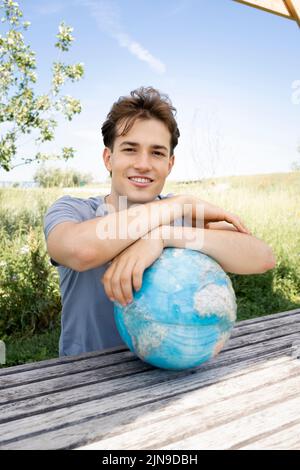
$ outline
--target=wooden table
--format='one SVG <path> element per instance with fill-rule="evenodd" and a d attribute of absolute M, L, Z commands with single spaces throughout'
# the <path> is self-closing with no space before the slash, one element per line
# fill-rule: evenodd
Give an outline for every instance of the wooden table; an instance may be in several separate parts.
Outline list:
<path fill-rule="evenodd" d="M 185 371 L 168 371 L 152 367 L 141 361 L 127 349 L 120 347 L 104 351 L 22 365 L 0 370 L 0 449 L 7 449 L 130 449 L 295 449 L 300 449 L 300 358 L 300 309 L 237 323 L 228 344 L 217 357 L 199 367 Z"/>

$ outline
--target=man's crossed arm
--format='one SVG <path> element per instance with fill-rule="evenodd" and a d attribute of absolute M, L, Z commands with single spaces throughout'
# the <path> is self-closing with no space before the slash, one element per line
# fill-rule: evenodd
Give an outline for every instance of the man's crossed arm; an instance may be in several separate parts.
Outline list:
<path fill-rule="evenodd" d="M 132 301 L 132 289 L 139 290 L 142 284 L 143 272 L 149 266 L 158 258 L 165 247 L 190 248 L 209 255 L 219 263 L 225 271 L 238 274 L 250 274 L 263 273 L 275 267 L 275 257 L 270 247 L 262 241 L 248 234 L 239 232 L 237 229 L 225 222 L 206 223 L 206 228 L 160 226 L 149 233 L 147 239 L 140 239 L 117 256 L 106 271 L 102 279 L 106 293 L 111 300 L 117 301 L 124 306 Z"/>
<path fill-rule="evenodd" d="M 239 230 L 247 233 L 247 230 L 237 216 L 207 202 L 190 195 L 177 195 L 165 199 L 132 206 L 127 209 L 115 211 L 113 207 L 108 206 L 109 212 L 106 216 L 98 217 L 82 222 L 75 222 L 71 221 L 60 223 L 51 230 L 47 240 L 47 247 L 50 257 L 58 263 L 79 272 L 98 267 L 114 259 L 116 256 L 149 232 L 160 226 L 170 224 L 176 219 L 180 219 L 183 215 L 200 224 L 220 221 L 224 221 L 234 225 Z"/>
<path fill-rule="evenodd" d="M 252 236 L 239 217 L 221 208 L 190 195 L 178 195 L 158 201 L 153 201 L 79 223 L 69 222 L 58 224 L 49 234 L 47 244 L 49 255 L 60 264 L 77 271 L 85 271 L 111 262 L 102 280 L 107 295 L 113 300 L 124 302 L 132 299 L 132 288 L 138 288 L 141 284 L 144 270 L 159 257 L 164 247 L 192 248 L 212 256 L 227 271 L 240 274 L 262 273 L 275 266 L 275 260 L 271 248 L 264 242 Z M 171 222 L 186 215 L 192 222 L 193 227 L 170 227 Z"/>

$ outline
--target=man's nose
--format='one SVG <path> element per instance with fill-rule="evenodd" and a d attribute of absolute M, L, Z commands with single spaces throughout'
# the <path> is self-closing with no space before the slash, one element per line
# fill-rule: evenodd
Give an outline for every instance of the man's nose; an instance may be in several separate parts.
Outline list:
<path fill-rule="evenodd" d="M 151 155 L 149 155 L 147 151 L 141 151 L 137 153 L 134 163 L 134 168 L 148 169 L 152 167 Z"/>

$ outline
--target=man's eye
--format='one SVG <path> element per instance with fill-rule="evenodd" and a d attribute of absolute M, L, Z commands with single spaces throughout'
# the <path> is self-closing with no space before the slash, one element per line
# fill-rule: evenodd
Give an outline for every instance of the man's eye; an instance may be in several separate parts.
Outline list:
<path fill-rule="evenodd" d="M 164 156 L 164 154 L 160 152 L 156 151 L 153 152 L 153 153 L 159 156 Z"/>
<path fill-rule="evenodd" d="M 153 151 L 153 152 L 156 156 L 163 157 L 164 157 L 164 154 L 158 151 Z M 133 148 L 127 148 L 123 150 L 126 152 L 133 152 L 136 150 Z"/>

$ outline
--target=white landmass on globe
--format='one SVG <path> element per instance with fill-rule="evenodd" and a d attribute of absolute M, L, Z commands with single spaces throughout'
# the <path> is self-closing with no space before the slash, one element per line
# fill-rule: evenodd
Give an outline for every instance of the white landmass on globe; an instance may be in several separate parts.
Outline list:
<path fill-rule="evenodd" d="M 235 295 L 233 289 L 230 284 L 228 285 L 218 285 L 211 283 L 195 293 L 194 298 L 194 309 L 198 312 L 200 316 L 209 316 L 213 314 L 221 317 L 225 316 L 229 316 L 229 318 L 233 323 L 236 319 L 236 306 Z"/>
<path fill-rule="evenodd" d="M 219 353 L 223 348 L 225 344 L 229 338 L 231 334 L 231 332 L 222 332 L 218 341 L 215 345 L 213 350 L 212 357 L 214 357 L 219 354 Z"/>
<path fill-rule="evenodd" d="M 160 346 L 163 340 L 168 332 L 168 327 L 162 325 L 157 323 L 151 323 L 145 328 L 143 328 L 143 334 L 139 335 L 139 337 L 134 337 L 132 338 L 134 345 L 135 349 L 140 356 L 144 357 L 148 356 L 151 352 L 151 350 L 156 348 Z"/>

